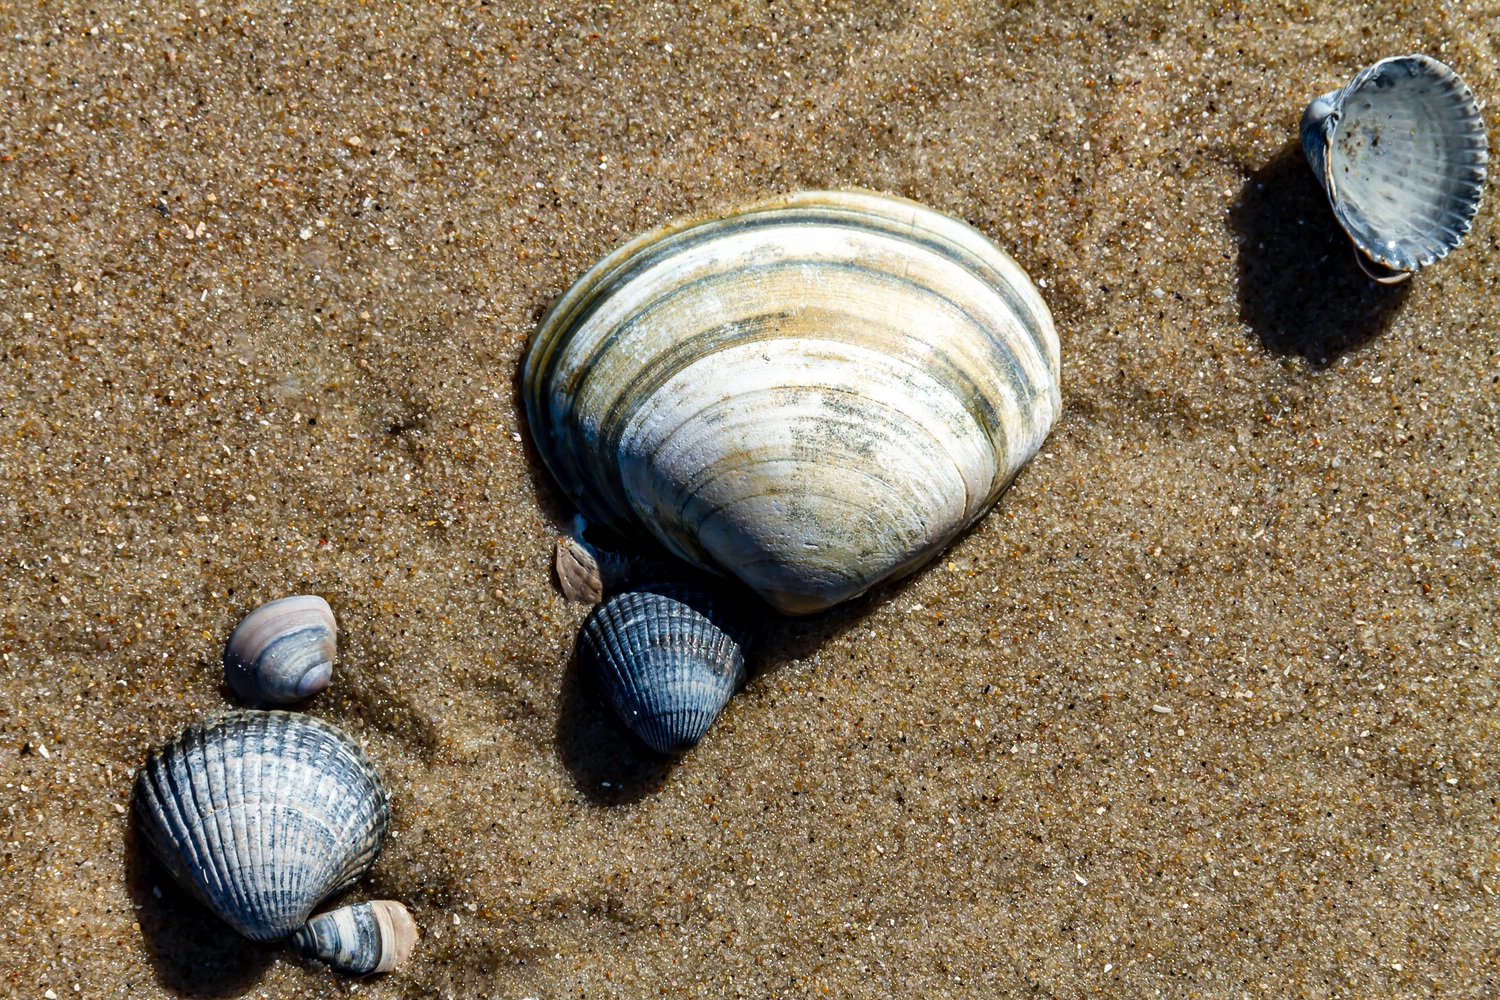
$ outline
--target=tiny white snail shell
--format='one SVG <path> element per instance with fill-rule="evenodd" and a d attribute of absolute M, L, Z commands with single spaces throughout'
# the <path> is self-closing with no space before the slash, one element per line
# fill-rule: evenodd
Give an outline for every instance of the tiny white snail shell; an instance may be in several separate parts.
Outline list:
<path fill-rule="evenodd" d="M 527 354 L 523 380 L 529 425 L 546 465 L 587 517 L 613 532 L 654 538 L 673 554 L 704 569 L 738 577 L 783 613 L 807 613 L 830 606 L 918 568 L 988 510 L 1045 438 L 1060 413 L 1058 341 L 1048 309 L 1022 270 L 977 230 L 915 203 L 864 192 L 806 192 L 759 203 L 721 218 L 668 225 L 637 237 L 594 266 L 549 310 Z"/>
<path fill-rule="evenodd" d="M 332 610 L 323 598 L 308 594 L 277 599 L 252 611 L 236 627 L 227 642 L 224 658 L 226 681 L 238 696 L 253 705 L 284 705 L 302 701 L 328 688 L 336 652 L 337 625 Z"/>

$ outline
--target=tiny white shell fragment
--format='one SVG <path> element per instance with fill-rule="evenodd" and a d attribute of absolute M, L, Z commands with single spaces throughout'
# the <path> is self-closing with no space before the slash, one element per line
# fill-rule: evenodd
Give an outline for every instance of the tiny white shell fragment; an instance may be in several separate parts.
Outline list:
<path fill-rule="evenodd" d="M 681 567 L 666 560 L 637 552 L 618 551 L 593 544 L 586 536 L 587 522 L 581 515 L 575 515 L 566 534 L 560 535 L 555 544 L 554 567 L 560 589 L 566 600 L 591 605 L 599 603 L 605 596 L 632 581 L 646 577 L 670 578 L 681 576 Z"/>
<path fill-rule="evenodd" d="M 595 548 L 584 541 L 576 534 L 571 533 L 558 536 L 556 540 L 554 566 L 560 588 L 565 598 L 569 601 L 591 605 L 596 604 L 602 599 L 604 588 L 603 576 Z"/>

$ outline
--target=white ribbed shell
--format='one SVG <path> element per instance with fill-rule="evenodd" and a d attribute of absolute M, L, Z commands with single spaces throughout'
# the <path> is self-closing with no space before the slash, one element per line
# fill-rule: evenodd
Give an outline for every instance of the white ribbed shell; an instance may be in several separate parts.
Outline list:
<path fill-rule="evenodd" d="M 1488 152 L 1486 129 L 1473 93 L 1450 67 L 1427 56 L 1418 54 L 1385 58 L 1361 71 L 1344 87 L 1315 99 L 1306 109 L 1300 127 L 1302 147 L 1339 220 L 1358 250 L 1367 258 L 1399 274 L 1379 279 L 1397 280 L 1447 255 L 1469 230 L 1482 198 Z"/>
<path fill-rule="evenodd" d="M 723 218 L 664 227 L 630 241 L 587 272 L 548 312 L 528 354 L 523 378 L 530 426 L 549 469 L 587 516 L 616 530 L 648 535 L 697 566 L 738 577 L 784 613 L 818 611 L 917 568 L 987 510 L 1049 433 L 1060 411 L 1058 342 L 1049 311 L 1022 270 L 977 230 L 912 202 L 867 193 L 808 192 L 760 203 Z"/>
<path fill-rule="evenodd" d="M 283 712 L 236 711 L 194 726 L 151 756 L 137 774 L 134 808 L 142 835 L 178 881 L 243 936 L 260 941 L 278 940 L 300 927 L 317 904 L 350 885 L 376 860 L 390 819 L 386 794 L 368 759 L 354 742 L 336 727 L 311 717 Z"/>

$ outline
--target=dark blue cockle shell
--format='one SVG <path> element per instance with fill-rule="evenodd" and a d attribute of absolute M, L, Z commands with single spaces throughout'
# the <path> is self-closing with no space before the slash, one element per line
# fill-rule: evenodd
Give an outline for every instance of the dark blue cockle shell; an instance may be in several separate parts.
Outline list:
<path fill-rule="evenodd" d="M 596 607 L 583 627 L 579 651 L 581 668 L 598 682 L 606 699 L 628 728 L 653 749 L 664 754 L 680 753 L 695 746 L 744 680 L 746 628 L 732 608 L 729 594 L 690 582 L 653 582 L 618 594 Z"/>
<path fill-rule="evenodd" d="M 142 836 L 180 884 L 245 937 L 262 942 L 284 938 L 302 926 L 318 903 L 350 886 L 373 863 L 380 850 L 389 822 L 388 797 L 368 758 L 347 734 L 332 725 L 308 716 L 278 711 L 235 711 L 193 726 L 149 757 L 136 776 L 134 808 Z"/>

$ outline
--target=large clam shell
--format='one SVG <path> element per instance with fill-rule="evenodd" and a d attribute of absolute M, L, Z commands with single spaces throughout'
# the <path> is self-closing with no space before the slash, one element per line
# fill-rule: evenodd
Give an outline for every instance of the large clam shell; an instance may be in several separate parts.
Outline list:
<path fill-rule="evenodd" d="M 1361 71 L 1345 86 L 1311 101 L 1300 124 L 1301 143 L 1340 223 L 1355 245 L 1361 265 L 1377 280 L 1393 284 L 1450 253 L 1469 230 L 1481 202 L 1489 148 L 1484 123 L 1473 93 L 1450 67 L 1428 56 L 1417 54 L 1385 58 Z"/>
<path fill-rule="evenodd" d="M 137 773 L 134 808 L 142 835 L 178 882 L 245 937 L 262 942 L 279 939 L 298 929 L 322 900 L 348 887 L 372 864 L 380 850 L 389 821 L 388 799 L 368 759 L 352 739 L 334 726 L 308 716 L 277 711 L 238 711 L 195 725 L 152 755 Z"/>
<path fill-rule="evenodd" d="M 524 389 L 530 426 L 549 469 L 589 519 L 617 532 L 655 537 L 672 553 L 707 570 L 735 575 L 784 613 L 816 612 L 915 569 L 986 512 L 1048 434 L 1060 411 L 1058 341 L 1047 306 L 1016 263 L 971 227 L 912 202 L 868 193 L 810 191 L 759 203 L 722 218 L 663 226 L 620 247 L 580 278 L 546 315 L 525 361 Z"/>

